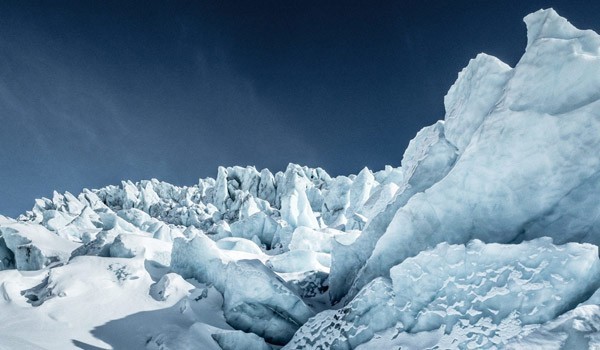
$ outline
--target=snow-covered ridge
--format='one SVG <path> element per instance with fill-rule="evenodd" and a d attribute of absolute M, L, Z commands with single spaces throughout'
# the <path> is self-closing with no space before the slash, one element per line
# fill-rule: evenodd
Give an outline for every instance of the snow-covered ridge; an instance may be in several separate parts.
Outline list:
<path fill-rule="evenodd" d="M 421 130 L 407 147 L 400 165 L 375 172 L 365 168 L 356 175 L 331 177 L 325 171 L 291 164 L 282 173 L 245 167 L 218 168 L 216 178 L 201 179 L 193 186 L 179 187 L 153 179 L 84 191 L 78 195 L 67 193 L 36 200 L 34 208 L 16 220 L 0 216 L 0 348 L 63 348 L 88 346 L 136 349 L 268 349 L 275 345 L 290 349 L 485 348 L 519 348 L 533 346 L 572 349 L 599 347 L 600 224 L 600 37 L 592 31 L 580 31 L 550 8 L 525 16 L 528 40 L 525 53 L 514 68 L 484 53 L 471 60 L 445 96 L 446 118 Z M 83 308 L 97 310 L 89 316 L 78 311 Z"/>

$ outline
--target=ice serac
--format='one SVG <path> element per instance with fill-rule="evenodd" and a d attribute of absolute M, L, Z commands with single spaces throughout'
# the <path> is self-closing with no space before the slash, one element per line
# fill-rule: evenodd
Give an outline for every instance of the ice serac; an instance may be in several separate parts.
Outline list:
<path fill-rule="evenodd" d="M 323 207 L 322 211 L 324 224 L 329 227 L 342 228 L 346 226 L 347 220 L 346 212 L 349 206 L 350 194 L 350 190 L 353 183 L 348 177 L 340 176 L 335 178 L 330 182 L 328 187 L 323 196 Z M 355 197 L 354 199 L 361 200 Z"/>
<path fill-rule="evenodd" d="M 444 104 L 446 112 L 445 121 L 445 133 L 447 140 L 451 143 L 461 152 L 466 148 L 475 133 L 488 115 L 492 112 L 503 93 L 503 89 L 511 75 L 512 69 L 497 58 L 481 53 L 475 58 L 470 60 L 468 64 L 458 75 L 457 79 L 444 98 Z"/>
<path fill-rule="evenodd" d="M 267 201 L 271 206 L 275 206 L 276 196 L 275 179 L 272 173 L 267 169 L 263 169 L 260 173 L 260 180 L 258 188 L 258 196 L 263 199 Z"/>
<path fill-rule="evenodd" d="M 349 205 L 346 216 L 349 218 L 351 218 L 353 214 L 358 212 L 364 206 L 366 202 L 370 197 L 372 191 L 376 184 L 375 179 L 372 173 L 369 169 L 365 167 L 358 174 L 352 183 L 350 188 L 349 195 Z"/>
<path fill-rule="evenodd" d="M 377 276 L 387 276 L 390 267 L 440 242 L 462 243 L 474 238 L 489 242 L 517 242 L 542 236 L 552 236 L 557 243 L 572 241 L 600 243 L 600 225 L 597 218 L 599 208 L 590 202 L 600 194 L 600 158 L 596 155 L 600 145 L 600 103 L 597 97 L 600 86 L 600 39 L 594 32 L 577 30 L 552 10 L 541 10 L 526 17 L 529 33 L 529 43 L 525 53 L 514 69 L 508 74 L 509 78 L 503 88 L 498 79 L 492 79 L 492 85 L 500 89 L 493 94 L 500 97 L 492 109 L 484 113 L 483 120 L 450 172 L 429 189 L 412 197 L 408 203 L 397 212 L 354 282 L 355 291 Z"/>
<path fill-rule="evenodd" d="M 305 226 L 311 228 L 318 228 L 319 226 L 307 196 L 306 191 L 308 184 L 308 179 L 304 176 L 301 168 L 296 165 L 290 164 L 287 169 L 284 176 L 284 184 L 286 192 L 282 193 L 281 200 L 281 217 L 293 227 Z"/>
<path fill-rule="evenodd" d="M 444 121 L 439 121 L 433 125 L 422 129 L 410 143 L 403 156 L 402 163 L 403 174 L 402 182 L 393 199 L 374 217 L 368 221 L 361 235 L 350 245 L 335 242 L 333 246 L 330 296 L 334 303 L 340 301 L 350 289 L 357 272 L 365 263 L 371 254 L 377 242 L 386 231 L 396 212 L 406 204 L 412 196 L 427 189 L 445 176 L 450 170 L 458 157 L 457 148 L 446 139 L 445 134 Z M 352 297 L 361 288 L 354 288 L 351 292 Z M 375 191 L 373 195 L 381 195 Z M 360 287 L 365 285 L 361 282 Z"/>
<path fill-rule="evenodd" d="M 308 321 L 296 334 L 288 345 L 289 349 L 314 348 L 348 349 L 364 344 L 366 348 L 418 348 L 410 344 L 418 337 L 422 348 L 501 348 L 511 339 L 523 333 L 524 327 L 533 327 L 553 319 L 589 297 L 600 286 L 600 263 L 597 246 L 589 244 L 570 243 L 559 246 L 552 244 L 551 238 L 541 238 L 515 245 L 487 244 L 477 240 L 461 245 L 440 244 L 436 248 L 407 259 L 390 270 L 391 280 L 380 277 L 366 285 L 349 304 L 342 309 L 320 314 Z"/>
<path fill-rule="evenodd" d="M 53 263 L 66 262 L 69 258 L 72 251 L 78 247 L 77 244 L 58 236 L 54 233 L 39 225 L 17 222 L 5 221 L 0 224 L 0 269 L 11 267 L 13 266 L 20 270 L 38 270 Z"/>
<path fill-rule="evenodd" d="M 571 112 L 579 108 L 586 107 L 600 99 L 600 36 L 591 30 L 579 30 L 557 14 L 553 9 L 539 11 L 524 17 L 528 28 L 528 42 L 525 54 L 517 66 L 513 77 L 507 87 L 507 98 L 504 105 L 514 111 L 532 110 L 553 115 L 559 115 Z"/>
<path fill-rule="evenodd" d="M 223 167 L 219 167 L 215 185 L 213 191 L 213 202 L 218 209 L 223 213 L 226 209 L 226 202 L 229 197 L 228 193 L 227 178 L 227 170 Z"/>
<path fill-rule="evenodd" d="M 194 278 L 201 282 L 213 284 L 215 288 L 223 294 L 224 303 L 223 308 L 227 322 L 237 329 L 257 334 L 269 342 L 275 344 L 285 344 L 293 335 L 297 329 L 313 315 L 312 311 L 292 289 L 280 277 L 258 260 L 231 260 L 231 256 L 220 251 L 215 242 L 203 235 L 198 235 L 190 240 L 182 239 L 175 239 L 172 253 L 171 266 L 174 271 L 186 278 Z"/>

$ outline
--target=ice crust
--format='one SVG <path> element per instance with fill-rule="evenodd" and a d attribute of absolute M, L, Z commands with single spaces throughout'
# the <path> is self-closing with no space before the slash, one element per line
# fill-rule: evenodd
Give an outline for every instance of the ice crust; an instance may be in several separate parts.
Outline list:
<path fill-rule="evenodd" d="M 253 167 L 219 167 L 215 178 L 200 179 L 196 185 L 180 187 L 154 179 L 89 190 L 76 195 L 67 192 L 36 200 L 33 208 L 15 220 L 0 216 L 0 348 L 233 349 L 393 349 L 458 349 L 491 348 L 594 349 L 600 347 L 600 266 L 597 247 L 600 243 L 600 101 L 600 37 L 592 31 L 580 31 L 550 8 L 526 16 L 527 44 L 525 52 L 514 68 L 485 53 L 470 60 L 444 98 L 445 118 L 419 131 L 404 153 L 399 167 L 387 166 L 379 172 L 364 168 L 355 175 L 331 176 L 323 169 L 290 164 L 280 173 Z"/>

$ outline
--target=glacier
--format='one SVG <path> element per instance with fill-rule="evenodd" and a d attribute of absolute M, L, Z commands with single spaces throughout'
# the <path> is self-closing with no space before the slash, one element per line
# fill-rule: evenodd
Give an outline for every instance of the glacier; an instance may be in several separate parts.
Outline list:
<path fill-rule="evenodd" d="M 399 166 L 376 171 L 364 167 L 358 174 L 332 176 L 323 169 L 290 164 L 281 172 L 251 167 L 219 167 L 215 178 L 205 178 L 190 186 L 178 186 L 154 179 L 84 190 L 79 194 L 54 192 L 52 198 L 36 199 L 33 208 L 17 218 L 0 217 L 0 349 L 58 349 L 81 348 L 120 349 L 476 349 L 594 349 L 600 347 L 600 204 L 600 35 L 576 28 L 550 8 L 526 15 L 527 43 L 524 54 L 514 67 L 483 53 L 470 60 L 444 98 L 445 118 L 420 130 L 404 152 Z"/>
<path fill-rule="evenodd" d="M 286 348 L 293 349 L 315 348 L 348 349 L 363 345 L 364 349 L 379 331 L 394 330 L 381 335 L 370 347 L 375 348 L 387 348 L 391 345 L 405 347 L 403 333 L 421 337 L 420 343 L 432 348 L 449 346 L 457 348 L 494 348 L 504 346 L 503 337 L 496 335 L 512 325 L 514 336 L 521 334 L 521 327 L 532 324 L 541 324 L 553 319 L 581 301 L 590 297 L 600 287 L 600 264 L 597 245 L 570 243 L 557 247 L 546 237 L 514 245 L 488 244 L 474 240 L 465 245 L 452 245 L 442 243 L 432 250 L 424 251 L 391 268 L 390 279 L 381 277 L 374 279 L 346 306 L 333 312 L 321 314 L 303 325 Z M 380 345 L 381 339 L 387 339 L 387 346 Z"/>

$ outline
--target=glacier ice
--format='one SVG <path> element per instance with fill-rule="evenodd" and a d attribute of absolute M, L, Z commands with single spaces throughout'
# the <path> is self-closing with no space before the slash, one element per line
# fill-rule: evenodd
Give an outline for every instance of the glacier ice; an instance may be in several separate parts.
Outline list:
<path fill-rule="evenodd" d="M 332 243 L 335 240 L 343 240 L 347 236 L 351 236 L 353 232 L 345 232 L 330 228 L 326 228 L 321 230 L 316 230 L 305 227 L 298 227 L 293 231 L 290 242 L 288 246 L 290 250 L 304 249 L 316 252 L 331 253 Z"/>
<path fill-rule="evenodd" d="M 600 285 L 600 263 L 597 246 L 589 244 L 570 243 L 560 246 L 553 245 L 550 238 L 541 238 L 515 245 L 487 244 L 476 240 L 464 245 L 439 244 L 435 249 L 422 252 L 392 268 L 390 272 L 391 280 L 380 277 L 369 283 L 348 305 L 338 310 L 320 314 L 308 321 L 295 335 L 286 348 L 292 349 L 315 348 L 347 349 L 356 347 L 371 340 L 377 332 L 392 330 L 388 340 L 396 346 L 405 346 L 403 333 L 415 334 L 426 333 L 431 348 L 440 343 L 452 344 L 452 348 L 494 348 L 503 346 L 508 339 L 494 336 L 501 328 L 511 324 L 514 330 L 503 335 L 515 337 L 522 326 L 540 324 L 553 319 L 594 293 Z M 460 334 L 456 339 L 448 339 Z"/>
<path fill-rule="evenodd" d="M 600 159 L 596 155 L 596 150 L 600 149 L 600 123 L 597 100 L 590 98 L 569 105 L 564 96 L 571 96 L 573 90 L 582 89 L 580 96 L 586 96 L 599 76 L 595 71 L 600 65 L 598 45 L 593 53 L 589 46 L 598 44 L 598 35 L 590 31 L 579 31 L 551 10 L 541 10 L 525 18 L 530 36 L 526 52 L 510 73 L 510 77 L 503 86 L 496 85 L 503 91 L 447 175 L 423 192 L 416 194 L 397 212 L 353 282 L 350 294 L 355 294 L 364 285 L 377 276 L 386 276 L 392 266 L 440 242 L 463 243 L 474 238 L 489 242 L 517 242 L 543 236 L 553 237 L 557 243 L 579 241 L 599 244 L 600 237 L 596 216 L 589 213 L 589 207 L 594 213 L 598 207 L 591 204 L 591 199 L 578 201 L 583 192 L 588 195 L 599 192 Z M 572 64 L 581 75 L 577 85 L 544 83 L 552 89 L 537 85 L 539 75 L 546 77 L 551 76 L 553 81 L 572 81 Z M 471 69 L 488 69 L 487 65 L 496 63 L 498 72 L 505 68 L 499 61 L 480 58 L 486 64 L 470 64 Z M 479 74 L 462 71 L 459 80 L 474 76 Z M 561 103 L 554 108 L 544 107 L 551 98 L 552 104 Z M 476 90 L 481 81 L 471 81 L 471 88 Z M 446 105 L 453 105 L 454 101 L 446 101 Z M 561 28 L 566 32 L 555 35 Z M 503 80 L 497 77 L 495 84 Z"/>
<path fill-rule="evenodd" d="M 459 74 L 457 79 L 444 98 L 444 104 L 446 112 L 445 121 L 446 139 L 461 152 L 463 152 L 478 129 L 493 109 L 502 96 L 504 86 L 511 77 L 512 69 L 507 65 L 495 57 L 480 53 L 476 58 L 470 60 L 468 64 Z"/>
<path fill-rule="evenodd" d="M 433 125 L 425 128 L 418 133 L 415 139 L 411 140 L 402 160 L 403 177 L 400 187 L 384 209 L 377 214 L 372 220 L 368 221 L 360 236 L 352 244 L 333 243 L 331 282 L 332 287 L 331 296 L 333 302 L 337 302 L 349 292 L 357 292 L 359 288 L 351 289 L 353 279 L 348 276 L 355 276 L 368 259 L 375 246 L 396 214 L 414 195 L 427 189 L 445 176 L 453 165 L 457 157 L 457 149 L 445 139 L 444 124 L 441 120 Z M 362 283 L 359 279 L 355 284 Z"/>
<path fill-rule="evenodd" d="M 279 173 L 251 166 L 218 167 L 216 177 L 200 179 L 196 184 L 181 187 L 156 180 L 128 181 L 75 195 L 68 192 L 36 200 L 32 209 L 15 219 L 0 216 L 0 347 L 64 349 L 76 347 L 170 349 L 235 349 L 240 348 L 331 349 L 442 349 L 505 348 L 594 349 L 600 345 L 600 266 L 597 247 L 600 243 L 600 137 L 600 37 L 592 31 L 579 30 L 550 8 L 525 16 L 528 46 L 514 68 L 484 53 L 470 60 L 444 98 L 445 118 L 421 130 L 409 144 L 398 167 L 388 166 L 378 172 L 364 167 L 357 175 L 332 176 L 322 169 L 290 164 Z"/>
<path fill-rule="evenodd" d="M 2 253 L 2 266 L 8 267 L 13 265 L 20 270 L 38 270 L 51 264 L 65 262 L 70 256 L 71 252 L 78 246 L 74 243 L 53 233 L 41 226 L 27 223 L 17 222 L 9 222 L 5 221 L 0 226 L 0 232 L 3 243 L 0 249 L 0 253 Z"/>
<path fill-rule="evenodd" d="M 171 245 L 164 241 L 134 234 L 119 234 L 109 246 L 109 253 L 111 257 L 133 258 L 141 255 L 145 260 L 154 262 L 165 266 L 169 266 L 171 261 Z"/>
<path fill-rule="evenodd" d="M 304 324 L 298 331 L 284 349 L 351 349 L 372 337 L 374 332 L 394 326 L 397 311 L 393 302 L 393 293 L 390 279 L 376 278 L 360 291 L 359 295 L 344 308 L 337 310 L 326 310 L 321 312 Z"/>
<path fill-rule="evenodd" d="M 155 299 L 160 301 L 164 301 L 170 298 L 177 299 L 181 299 L 186 296 L 187 293 L 195 288 L 192 284 L 186 281 L 179 275 L 175 273 L 167 273 L 160 278 L 160 280 L 153 284 L 150 288 L 150 295 Z"/>
<path fill-rule="evenodd" d="M 228 237 L 220 239 L 216 243 L 218 248 L 224 250 L 230 250 L 244 252 L 256 255 L 261 255 L 263 252 L 256 242 L 247 239 L 235 237 Z"/>
<path fill-rule="evenodd" d="M 284 188 L 286 189 L 281 195 L 281 216 L 290 226 L 294 227 L 303 226 L 311 228 L 318 228 L 319 224 L 314 214 L 306 192 L 308 182 L 302 170 L 299 166 L 294 166 L 290 165 L 286 171 L 284 177 Z M 331 209 L 335 210 L 336 208 Z"/>
<path fill-rule="evenodd" d="M 600 347 L 600 305 L 596 304 L 589 305 L 581 305 L 550 321 L 538 328 L 524 334 L 519 334 L 506 344 L 506 349 L 517 350 L 515 349 L 532 348 L 555 349 L 594 349 Z"/>
<path fill-rule="evenodd" d="M 241 331 L 232 331 L 230 332 L 226 332 L 214 333 L 212 336 L 221 348 L 223 350 L 235 350 L 239 349 L 256 350 L 271 350 L 272 348 L 261 338 L 252 333 L 245 333 Z"/>
<path fill-rule="evenodd" d="M 222 252 L 212 240 L 205 236 L 199 235 L 188 241 L 180 238 L 175 240 L 172 253 L 172 269 L 186 278 L 194 278 L 203 283 L 210 283 L 223 294 L 224 300 L 223 310 L 228 323 L 240 330 L 256 333 L 271 343 L 284 344 L 292 337 L 297 328 L 313 315 L 313 311 L 307 306 L 297 294 L 292 291 L 285 281 L 278 276 L 258 259 L 246 259 L 234 260 L 226 251 Z"/>

